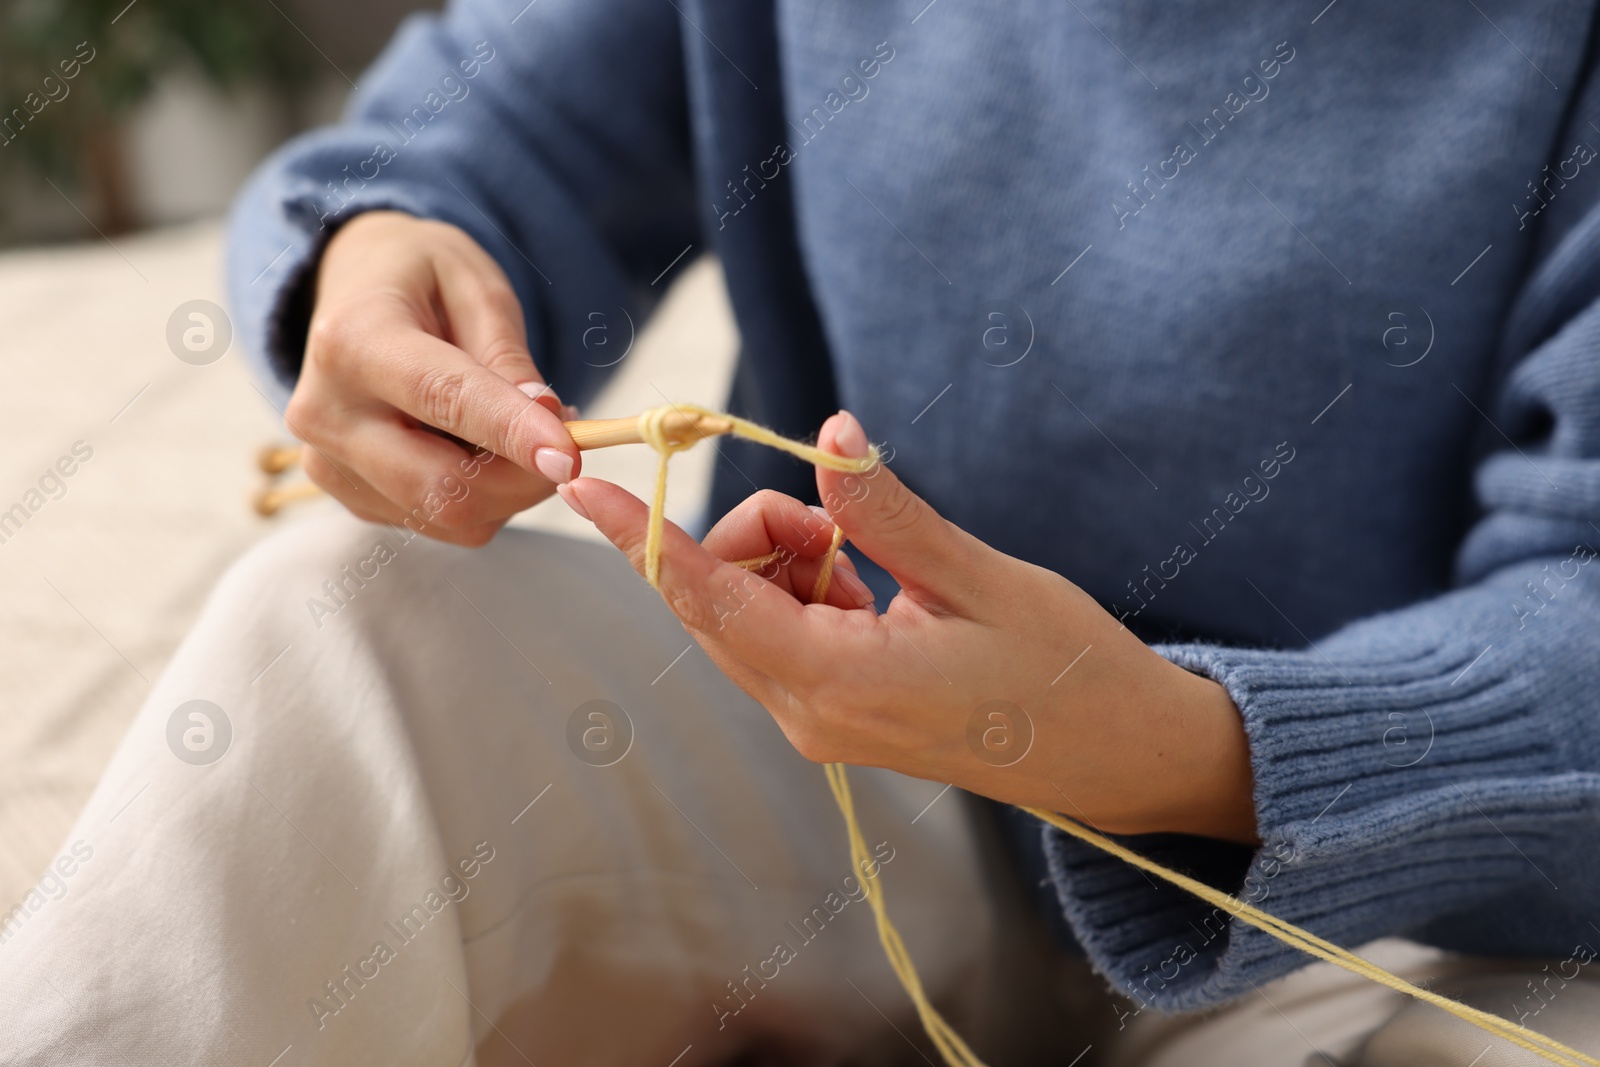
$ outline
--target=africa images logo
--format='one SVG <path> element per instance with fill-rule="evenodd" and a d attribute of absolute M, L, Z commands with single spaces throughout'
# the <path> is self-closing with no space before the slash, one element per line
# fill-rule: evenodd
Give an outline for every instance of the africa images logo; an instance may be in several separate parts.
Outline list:
<path fill-rule="evenodd" d="M 182 761 L 198 767 L 214 763 L 222 757 L 230 747 L 233 733 L 230 719 L 220 706 L 210 701 L 195 698 L 180 705 L 170 715 L 165 729 L 168 748 Z"/>

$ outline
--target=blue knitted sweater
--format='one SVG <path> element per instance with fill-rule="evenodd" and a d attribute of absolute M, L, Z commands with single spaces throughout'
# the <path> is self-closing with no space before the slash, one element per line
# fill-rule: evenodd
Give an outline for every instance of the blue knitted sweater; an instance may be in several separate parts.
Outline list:
<path fill-rule="evenodd" d="M 459 224 L 506 268 L 526 309 L 534 359 L 569 402 L 589 396 L 675 270 L 703 251 L 721 256 L 744 344 L 731 406 L 788 434 L 804 436 L 842 404 L 893 450 L 895 470 L 948 517 L 993 546 L 1066 575 L 1175 661 L 1225 684 L 1249 729 L 1262 849 L 1167 835 L 1138 845 L 1346 946 L 1393 934 L 1473 952 L 1568 954 L 1600 932 L 1600 271 L 1600 97 L 1589 3 L 1427 0 L 1396 4 L 1133 0 L 758 2 L 754 0 L 460 0 L 442 18 L 416 17 L 365 75 L 344 122 L 293 141 L 260 170 L 237 203 L 230 246 L 232 297 L 241 335 L 280 397 L 293 383 L 304 343 L 311 271 L 331 230 L 359 210 L 389 206 Z M 1304 964 L 1306 958 L 1075 842 L 1029 829 L 1056 908 L 1096 965 L 1141 1002 L 1169 1009 L 1208 1005 Z M 713 507 L 726 508 L 760 483 L 810 495 L 810 471 L 777 454 L 732 443 L 719 464 Z"/>

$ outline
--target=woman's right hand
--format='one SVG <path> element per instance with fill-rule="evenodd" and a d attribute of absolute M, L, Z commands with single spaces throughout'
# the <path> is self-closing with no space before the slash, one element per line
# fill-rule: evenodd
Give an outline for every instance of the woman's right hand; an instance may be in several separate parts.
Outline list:
<path fill-rule="evenodd" d="M 308 476 L 363 520 L 408 525 L 442 541 L 474 546 L 486 543 L 512 515 L 542 500 L 579 472 L 580 454 L 561 422 L 574 415 L 545 383 L 529 355 L 521 307 L 504 272 L 473 239 L 457 227 L 392 211 L 363 212 L 337 230 L 322 258 L 301 374 L 284 416 L 290 432 L 307 444 L 302 461 Z"/>

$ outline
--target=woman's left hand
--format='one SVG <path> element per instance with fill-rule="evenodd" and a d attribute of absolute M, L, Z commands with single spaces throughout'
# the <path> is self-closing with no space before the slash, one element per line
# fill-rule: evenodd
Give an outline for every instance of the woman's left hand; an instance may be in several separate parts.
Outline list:
<path fill-rule="evenodd" d="M 771 491 L 755 494 L 724 518 L 700 545 L 669 522 L 662 543 L 660 592 L 688 631 L 732 680 L 767 708 L 796 749 L 810 760 L 884 767 L 1016 804 L 1051 809 L 1110 833 L 1183 832 L 1253 843 L 1255 822 L 1249 750 L 1239 713 L 1221 685 L 1177 667 L 1144 645 L 1085 593 L 1059 575 L 996 551 L 944 519 L 881 464 L 860 475 L 817 469 L 823 512 Z M 611 483 L 583 477 L 560 489 L 643 573 L 648 511 L 643 502 Z M 852 544 L 898 580 L 901 590 L 881 616 L 842 551 L 825 604 L 808 603 L 835 522 Z M 854 416 L 840 412 L 823 426 L 818 446 L 846 456 L 865 456 L 868 440 Z M 776 552 L 781 558 L 759 574 L 729 563 Z"/>

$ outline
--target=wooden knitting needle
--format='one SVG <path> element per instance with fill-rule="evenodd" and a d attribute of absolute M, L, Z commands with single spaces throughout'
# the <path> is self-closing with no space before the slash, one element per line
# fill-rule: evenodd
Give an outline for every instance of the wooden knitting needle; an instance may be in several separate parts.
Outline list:
<path fill-rule="evenodd" d="M 570 421 L 563 424 L 581 451 L 626 444 L 645 443 L 639 429 L 638 416 L 610 419 Z M 663 418 L 662 425 L 669 439 L 708 438 L 731 432 L 733 424 L 729 420 L 715 416 L 673 411 Z M 280 488 L 267 486 L 254 497 L 254 508 L 263 516 L 273 515 L 287 504 L 316 496 L 321 492 L 314 484 L 307 482 Z M 298 463 L 301 450 L 298 446 L 267 446 L 258 454 L 258 465 L 265 473 L 278 474 Z"/>
<path fill-rule="evenodd" d="M 299 500 L 309 499 L 319 495 L 323 492 L 316 484 L 306 481 L 283 487 L 266 487 L 259 491 L 253 499 L 254 508 L 262 517 L 269 517 L 275 514 L 286 505 Z"/>
<path fill-rule="evenodd" d="M 563 423 L 579 450 L 587 450 L 617 445 L 646 443 L 639 430 L 639 417 L 575 421 Z M 707 438 L 729 433 L 734 426 L 729 420 L 710 415 L 700 415 L 673 411 L 663 418 L 662 425 L 668 437 L 674 440 L 683 440 L 690 437 Z"/>
<path fill-rule="evenodd" d="M 263 447 L 258 454 L 257 459 L 258 468 L 265 473 L 273 475 L 280 474 L 299 462 L 301 450 L 299 445 L 287 446 L 269 445 Z"/>
<path fill-rule="evenodd" d="M 618 445 L 646 443 L 639 429 L 639 417 L 571 421 L 563 424 L 581 451 Z M 729 433 L 734 428 L 731 421 L 717 416 L 682 412 L 674 410 L 662 418 L 661 426 L 669 440 L 682 441 L 691 438 L 703 439 Z M 258 491 L 253 500 L 254 509 L 263 517 L 270 517 L 289 504 L 318 496 L 322 491 L 312 482 L 301 482 L 282 487 L 268 486 Z M 280 474 L 299 462 L 301 450 L 298 446 L 267 446 L 258 455 L 258 467 L 269 475 Z"/>

